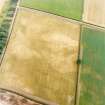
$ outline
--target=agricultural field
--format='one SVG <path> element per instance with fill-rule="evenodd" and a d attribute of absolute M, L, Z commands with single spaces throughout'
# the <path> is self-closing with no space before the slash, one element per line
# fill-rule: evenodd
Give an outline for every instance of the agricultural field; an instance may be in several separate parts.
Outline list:
<path fill-rule="evenodd" d="M 6 1 L 7 0 L 0 0 L 0 13 L 2 13 L 2 8 L 3 8 Z"/>
<path fill-rule="evenodd" d="M 105 27 L 105 0 L 85 0 L 84 5 L 84 10 L 83 21 L 87 21 L 86 22 L 100 26 Z"/>
<path fill-rule="evenodd" d="M 21 6 L 26 7 L 27 7 L 40 10 L 45 11 L 51 13 L 55 13 L 53 14 L 60 15 L 65 17 L 72 18 L 77 20 L 81 20 L 82 19 L 83 5 L 83 0 L 77 0 L 79 1 L 75 0 L 30 0 L 32 1 L 28 0 L 21 0 Z"/>
<path fill-rule="evenodd" d="M 105 103 L 104 96 L 105 98 L 105 31 L 101 30 L 97 30 L 92 28 L 87 27 L 83 27 L 82 30 L 82 39 L 81 43 L 83 48 L 83 53 L 81 69 L 80 86 L 81 86 L 80 97 L 80 104 L 78 105 L 104 105 Z"/>
<path fill-rule="evenodd" d="M 42 12 L 35 10 L 34 11 L 30 9 L 20 8 L 17 15 L 14 26 L 12 31 L 11 38 L 8 45 L 4 59 L 3 59 L 0 71 L 0 85 L 1 85 L 5 87 L 10 88 L 13 90 L 15 89 L 19 89 L 27 93 L 55 103 L 61 105 L 74 105 L 75 97 L 77 69 L 76 61 L 78 56 L 78 45 L 79 41 L 80 25 L 73 23 L 68 20 L 65 19 L 58 16 L 52 15 Z"/>
<path fill-rule="evenodd" d="M 30 0 L 32 1 L 28 0 L 21 0 L 21 2 L 20 6 L 36 9 L 51 13 L 62 16 L 69 18 L 75 19 L 81 21 L 93 24 L 98 26 L 105 27 L 105 8 L 104 3 L 105 5 L 105 0 L 78 0 L 79 1 L 75 0 Z"/>
<path fill-rule="evenodd" d="M 1 59 L 0 70 L 0 101 L 6 101 L 6 97 L 11 100 L 11 96 L 13 96 L 13 104 L 15 99 L 21 105 L 29 98 L 35 101 L 35 99 L 39 99 L 41 101 L 50 103 L 44 105 L 105 105 L 105 99 L 104 101 L 105 93 L 105 46 L 105 0 L 19 0 L 0 0 L 0 53 Z M 30 104 L 33 105 L 38 104 L 28 100 L 24 105 Z M 8 90 L 3 93 L 1 92 L 1 88 Z M 21 97 L 20 93 L 22 93 L 25 97 Z M 2 54 L 2 52 L 6 45 L 6 48 Z M 1 97 L 7 96 L 2 100 Z M 12 93 L 17 92 L 16 95 Z M 21 101 L 22 98 L 25 101 Z M 9 29 L 11 25 L 11 30 Z M 13 14 L 16 13 L 16 15 Z"/>

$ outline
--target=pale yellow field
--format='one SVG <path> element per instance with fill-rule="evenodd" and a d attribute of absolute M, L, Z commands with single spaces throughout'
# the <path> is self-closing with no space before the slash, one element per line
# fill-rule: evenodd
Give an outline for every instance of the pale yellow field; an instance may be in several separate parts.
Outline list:
<path fill-rule="evenodd" d="M 85 0 L 84 11 L 83 20 L 90 23 L 104 27 L 105 27 L 105 0 Z"/>
<path fill-rule="evenodd" d="M 2 9 L 4 5 L 7 0 L 0 0 L 0 14 L 2 11 Z"/>
<path fill-rule="evenodd" d="M 25 92 L 42 98 L 46 100 L 51 100 L 49 101 L 57 103 L 60 105 L 73 105 L 74 101 L 75 91 L 76 79 L 77 67 L 76 63 L 78 52 L 78 46 L 79 38 L 80 26 L 77 24 L 72 23 L 60 17 L 37 11 L 32 11 L 28 9 L 20 9 L 17 16 L 9 43 L 7 50 L 0 69 L 1 70 L 0 75 L 0 85 L 4 86 L 5 87 L 11 87 L 11 89 L 19 89 Z"/>

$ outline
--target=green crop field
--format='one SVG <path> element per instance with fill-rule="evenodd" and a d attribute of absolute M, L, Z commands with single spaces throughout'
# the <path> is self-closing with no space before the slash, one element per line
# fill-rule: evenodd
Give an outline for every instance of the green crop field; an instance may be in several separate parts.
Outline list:
<path fill-rule="evenodd" d="M 69 18 L 73 18 L 79 20 L 81 20 L 82 16 L 83 2 L 83 0 L 30 0 L 32 1 L 28 0 L 22 0 L 21 2 L 21 6 L 28 7 L 41 10 L 45 11 L 59 15 L 64 16 Z"/>
<path fill-rule="evenodd" d="M 82 64 L 81 75 L 81 92 L 80 101 L 80 105 L 105 105 L 105 98 L 104 100 L 105 96 L 105 33 L 104 31 L 94 30 L 96 29 L 86 28 L 84 27 L 82 31 L 82 38 L 83 54 Z"/>

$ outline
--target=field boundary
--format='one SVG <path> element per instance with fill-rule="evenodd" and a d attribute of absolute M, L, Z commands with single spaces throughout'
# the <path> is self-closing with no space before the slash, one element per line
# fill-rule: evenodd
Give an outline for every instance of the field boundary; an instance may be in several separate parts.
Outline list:
<path fill-rule="evenodd" d="M 34 12 L 34 11 L 38 11 L 44 13 L 51 15 L 52 15 L 63 18 L 64 19 L 69 21 L 70 22 L 76 23 L 80 25 L 82 25 L 93 28 L 94 29 L 100 30 L 101 31 L 105 31 L 105 27 L 100 26 L 86 22 L 82 21 L 78 21 L 78 20 L 72 18 L 68 18 L 64 16 L 59 15 L 52 13 L 48 12 L 38 9 L 36 9 L 24 6 L 19 6 L 19 8 L 30 10 Z"/>
<path fill-rule="evenodd" d="M 6 44 L 4 48 L 0 57 L 0 68 L 3 61 L 5 55 L 8 45 L 9 42 L 11 38 L 11 34 L 13 30 L 13 28 L 17 14 L 19 6 L 20 0 L 18 0 L 15 10 L 14 15 L 12 19 L 11 26 L 10 24 L 9 32 L 7 36 Z"/>

